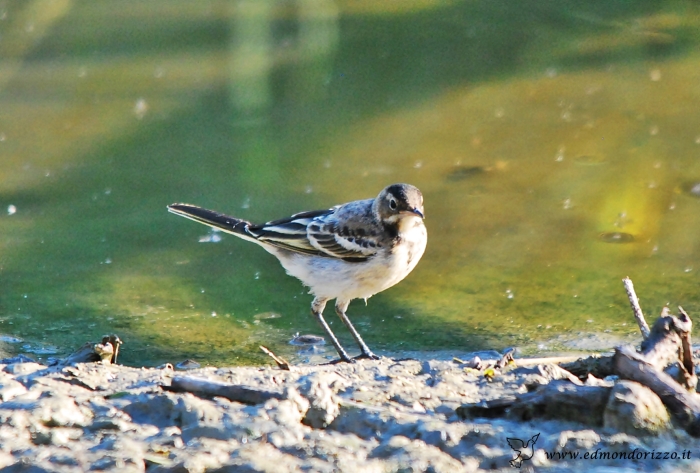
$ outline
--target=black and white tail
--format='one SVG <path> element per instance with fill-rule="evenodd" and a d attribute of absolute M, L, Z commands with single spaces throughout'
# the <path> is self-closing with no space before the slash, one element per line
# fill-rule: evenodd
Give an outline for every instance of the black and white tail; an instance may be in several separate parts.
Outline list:
<path fill-rule="evenodd" d="M 249 232 L 248 228 L 252 225 L 250 222 L 193 205 L 177 203 L 168 206 L 168 211 L 172 213 L 212 227 L 245 239 L 251 241 L 257 242 L 257 237 Z"/>
<path fill-rule="evenodd" d="M 268 248 L 273 247 L 297 253 L 339 259 L 349 262 L 362 262 L 376 254 L 381 244 L 377 243 L 374 235 L 351 236 L 338 234 L 337 223 L 324 219 L 331 218 L 336 208 L 303 212 L 295 214 L 290 217 L 261 224 L 253 224 L 247 221 L 189 204 L 172 204 L 167 207 L 170 212 L 209 226 L 213 227 Z"/>
<path fill-rule="evenodd" d="M 298 213 L 288 218 L 257 225 L 247 221 L 189 204 L 172 204 L 167 207 L 170 212 L 221 230 L 247 240 L 252 241 L 264 247 L 272 246 L 298 253 L 331 257 L 336 256 L 323 251 L 312 244 L 309 240 L 307 228 L 316 217 L 330 214 L 334 209 Z"/>

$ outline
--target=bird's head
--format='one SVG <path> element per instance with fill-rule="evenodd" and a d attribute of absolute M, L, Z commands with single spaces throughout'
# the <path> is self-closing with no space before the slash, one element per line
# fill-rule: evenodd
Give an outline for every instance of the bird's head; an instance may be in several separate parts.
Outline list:
<path fill-rule="evenodd" d="M 399 224 L 402 220 L 415 218 L 424 219 L 423 196 L 419 189 L 409 184 L 400 183 L 391 185 L 382 190 L 375 201 L 375 210 L 382 221 L 391 224 Z"/>

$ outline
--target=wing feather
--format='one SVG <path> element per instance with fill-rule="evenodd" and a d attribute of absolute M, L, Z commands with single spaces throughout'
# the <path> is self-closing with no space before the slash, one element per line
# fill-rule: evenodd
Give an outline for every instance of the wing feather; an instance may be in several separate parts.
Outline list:
<path fill-rule="evenodd" d="M 291 251 L 306 254 L 319 255 L 318 249 L 311 244 L 308 238 L 307 226 L 317 218 L 326 216 L 332 213 L 334 209 L 321 210 L 311 211 L 298 213 L 286 218 L 272 221 L 266 223 L 261 225 L 254 225 L 249 228 L 249 232 L 256 237 L 257 240 L 271 245 Z"/>
<path fill-rule="evenodd" d="M 365 235 L 360 236 L 344 229 L 341 230 L 338 226 L 333 223 L 325 223 L 316 221 L 308 226 L 308 238 L 311 244 L 319 250 L 329 256 L 354 261 L 352 262 L 365 260 L 376 254 L 379 245 L 375 238 Z"/>
<path fill-rule="evenodd" d="M 341 229 L 334 216 L 338 206 L 330 209 L 298 213 L 287 218 L 273 221 L 260 225 L 251 225 L 248 230 L 258 240 L 274 246 L 296 252 L 341 259 L 351 262 L 358 262 L 366 260 L 375 254 L 381 245 L 374 236 L 367 235 L 363 232 L 353 232 L 345 228 Z"/>

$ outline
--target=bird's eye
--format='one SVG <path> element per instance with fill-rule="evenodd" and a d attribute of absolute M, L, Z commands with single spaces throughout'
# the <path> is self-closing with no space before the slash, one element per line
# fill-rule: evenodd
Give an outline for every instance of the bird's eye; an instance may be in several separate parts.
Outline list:
<path fill-rule="evenodd" d="M 397 208 L 397 204 L 396 200 L 392 199 L 391 199 L 389 204 L 391 209 L 395 209 L 394 210 Z"/>

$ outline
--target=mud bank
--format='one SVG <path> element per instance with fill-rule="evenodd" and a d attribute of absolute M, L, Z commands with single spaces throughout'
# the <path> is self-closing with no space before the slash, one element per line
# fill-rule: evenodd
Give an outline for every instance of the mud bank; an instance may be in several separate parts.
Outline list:
<path fill-rule="evenodd" d="M 553 412 L 503 414 L 497 418 L 479 418 L 478 405 L 533 393 L 543 389 L 565 389 L 567 373 L 551 364 L 512 368 L 490 380 L 482 374 L 451 361 L 382 360 L 348 364 L 294 367 L 291 372 L 270 367 L 201 368 L 181 373 L 170 368 L 152 369 L 90 363 L 51 368 L 33 362 L 0 364 L 0 472 L 81 472 L 85 471 L 146 472 L 379 472 L 572 471 L 700 471 L 700 442 L 675 426 L 663 408 L 651 401 L 640 422 L 624 399 L 639 397 L 626 381 L 589 379 L 584 385 L 603 390 L 603 412 L 581 415 L 591 406 L 565 405 L 559 415 Z M 246 403 L 168 390 L 182 376 L 191 381 L 225 383 L 245 387 L 252 396 Z M 510 447 L 508 438 L 522 439 L 524 445 L 520 454 Z"/>

